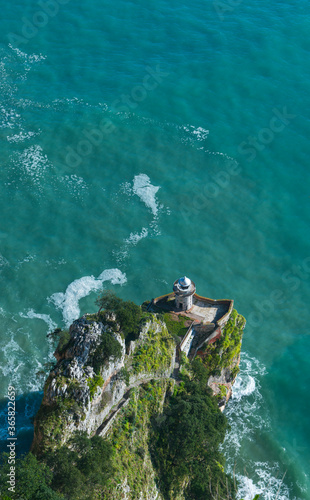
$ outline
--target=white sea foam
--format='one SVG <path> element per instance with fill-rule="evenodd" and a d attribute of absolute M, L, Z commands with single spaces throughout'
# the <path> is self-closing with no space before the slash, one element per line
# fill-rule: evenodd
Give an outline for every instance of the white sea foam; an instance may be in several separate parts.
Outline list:
<path fill-rule="evenodd" d="M 202 141 L 206 141 L 207 138 L 209 134 L 209 130 L 205 129 L 202 127 L 196 127 L 192 125 L 189 124 L 181 126 L 177 126 L 181 133 L 181 142 L 185 144 L 189 144 L 197 149 L 201 149 L 204 150 L 204 147 L 200 145 L 197 148 L 197 142 L 201 143 Z"/>
<path fill-rule="evenodd" d="M 130 236 L 124 242 L 130 245 L 135 245 L 142 239 L 148 236 L 148 229 L 146 228 L 142 228 L 142 231 L 139 233 L 130 233 Z"/>
<path fill-rule="evenodd" d="M 45 382 L 44 377 L 37 375 L 37 372 L 42 371 L 42 370 L 46 372 L 46 376 L 48 375 L 48 371 L 37 358 L 36 360 L 32 360 L 31 367 L 31 375 L 26 381 L 26 386 L 23 392 L 26 393 L 30 393 L 42 391 Z M 55 357 L 54 359 L 53 353 L 55 349 L 55 345 L 50 351 L 50 354 L 46 357 L 43 358 L 43 363 L 50 362 L 55 362 Z"/>
<path fill-rule="evenodd" d="M 117 269 L 108 269 L 104 271 L 96 278 L 93 276 L 85 276 L 72 282 L 67 288 L 65 293 L 55 293 L 48 299 L 54 303 L 56 307 L 62 310 L 64 323 L 68 326 L 76 319 L 79 317 L 80 313 L 79 304 L 79 300 L 84 297 L 88 296 L 91 292 L 100 290 L 102 288 L 104 281 L 109 281 L 113 284 L 124 284 L 127 280 L 126 275 L 116 268 Z"/>
<path fill-rule="evenodd" d="M 25 351 L 23 350 L 15 339 L 17 333 L 10 330 L 8 330 L 5 337 L 3 339 L 6 343 L 1 346 L 1 354 L 0 371 L 3 378 L 7 378 L 8 382 L 12 385 L 17 388 L 18 392 L 22 392 L 22 373 L 21 366 L 23 366 L 24 362 Z M 4 388 L 3 386 L 0 390 L 1 394 Z"/>
<path fill-rule="evenodd" d="M 9 264 L 8 260 L 0 254 L 0 268 L 8 266 Z"/>
<path fill-rule="evenodd" d="M 259 378 L 266 373 L 265 367 L 254 358 L 247 355 L 246 353 L 242 352 L 241 357 L 240 370 L 233 388 L 232 398 L 227 405 L 225 412 L 230 425 L 230 429 L 226 434 L 223 447 L 228 461 L 230 456 L 234 460 L 239 451 L 244 440 L 251 441 L 253 434 L 258 429 L 267 429 L 269 425 L 269 420 L 267 416 L 262 421 L 258 411 L 262 403 L 262 396 L 260 392 L 260 385 Z"/>
<path fill-rule="evenodd" d="M 18 261 L 17 265 L 17 269 L 21 267 L 22 265 L 22 264 L 30 262 L 35 260 L 38 257 L 35 255 L 27 254 L 24 258 Z"/>
<path fill-rule="evenodd" d="M 269 463 L 256 462 L 255 467 L 254 480 L 245 475 L 237 474 L 236 478 L 239 484 L 237 498 L 245 500 L 252 500 L 258 493 L 263 500 L 288 500 L 292 498 L 292 500 L 297 500 L 296 497 L 291 496 L 289 488 L 285 485 L 283 481 L 285 473 L 280 474 L 278 464 L 272 465 L 271 467 Z"/>
<path fill-rule="evenodd" d="M 14 368 L 14 372 L 17 372 L 22 365 L 23 367 L 23 363 L 21 362 L 16 366 L 18 367 Z"/>
<path fill-rule="evenodd" d="M 245 464 L 243 455 L 240 451 L 243 445 L 247 446 L 255 437 L 258 430 L 266 432 L 270 427 L 270 420 L 267 408 L 260 409 L 264 404 L 264 400 L 260 391 L 260 378 L 266 374 L 266 368 L 256 359 L 242 352 L 241 356 L 240 371 L 233 387 L 233 395 L 225 410 L 230 428 L 226 434 L 222 449 L 225 455 L 227 471 L 232 475 L 236 469 L 236 477 L 239 484 L 238 499 L 252 500 L 256 494 L 260 494 L 263 500 L 288 500 L 292 498 L 288 488 L 282 481 L 283 471 L 281 474 L 279 464 L 274 462 L 261 462 L 247 459 Z M 241 473 L 246 468 L 247 473 Z M 260 416 L 264 413 L 264 419 Z"/>
<path fill-rule="evenodd" d="M 12 136 L 7 136 L 7 140 L 10 142 L 14 142 L 14 143 L 26 141 L 24 140 L 29 139 L 38 135 L 42 132 L 41 131 L 35 132 L 31 132 L 31 131 L 23 133 L 23 131 L 22 131 L 18 133 L 20 134 L 16 134 Z"/>
<path fill-rule="evenodd" d="M 50 332 L 56 329 L 57 325 L 51 318 L 49 315 L 45 314 L 36 313 L 33 309 L 29 309 L 27 313 L 25 314 L 20 312 L 20 316 L 24 318 L 34 319 L 38 319 L 42 320 L 46 323 L 48 327 L 48 331 Z"/>
<path fill-rule="evenodd" d="M 236 162 L 236 159 L 230 156 L 225 153 L 218 151 L 212 151 L 208 149 L 203 145 L 202 147 L 200 143 L 198 147 L 197 142 L 201 143 L 202 141 L 206 141 L 209 134 L 209 130 L 205 129 L 202 127 L 197 127 L 187 124 L 189 125 L 177 126 L 180 131 L 182 135 L 181 138 L 181 142 L 185 144 L 190 144 L 198 150 L 201 150 L 209 155 L 220 156 L 230 161 Z"/>
<path fill-rule="evenodd" d="M 160 186 L 156 186 L 152 185 L 149 177 L 145 174 L 139 174 L 134 177 L 133 184 L 133 193 L 137 195 L 146 206 L 151 209 L 154 216 L 158 214 L 158 204 L 156 200 L 156 196 L 155 196 L 157 192 L 160 188 Z"/>
<path fill-rule="evenodd" d="M 1 119 L 0 128 L 7 128 L 11 129 L 15 128 L 18 124 L 20 117 L 20 115 L 13 109 L 7 109 L 2 106 L 0 107 Z"/>
<path fill-rule="evenodd" d="M 129 254 L 129 248 L 138 244 L 143 239 L 150 235 L 150 234 L 154 236 L 160 234 L 160 230 L 158 224 L 158 213 L 163 207 L 163 205 L 159 205 L 156 199 L 156 194 L 160 187 L 152 185 L 149 177 L 145 174 L 139 174 L 134 177 L 133 182 L 133 188 L 129 182 L 121 183 L 121 192 L 129 196 L 137 195 L 146 206 L 151 209 L 153 215 L 153 219 L 150 223 L 149 227 L 144 227 L 139 231 L 133 232 L 125 239 L 123 244 L 119 250 L 113 252 L 118 264 L 120 264 Z"/>
<path fill-rule="evenodd" d="M 188 132 L 192 135 L 199 141 L 206 140 L 209 134 L 209 130 L 205 129 L 201 127 L 196 127 L 192 125 L 187 125 L 182 128 L 187 132 Z"/>
<path fill-rule="evenodd" d="M 50 166 L 48 159 L 46 155 L 44 155 L 42 147 L 38 145 L 34 145 L 27 148 L 21 153 L 17 153 L 13 158 L 14 165 L 19 169 L 37 185 L 41 185 L 41 181 L 46 169 Z"/>
<path fill-rule="evenodd" d="M 24 352 L 24 351 L 14 339 L 13 334 L 12 335 L 8 343 L 1 349 L 6 357 L 8 357 L 10 352 L 17 351 L 19 351 Z M 9 332 L 12 333 L 14 332 Z M 10 368 L 11 370 L 11 367 Z"/>
<path fill-rule="evenodd" d="M 13 79 L 12 76 L 11 62 L 7 56 L 7 53 L 3 58 L 1 50 L 0 73 L 0 93 L 1 91 L 2 102 L 8 101 L 14 94 L 17 90 L 17 85 L 12 81 L 16 82 L 17 74 Z M 2 114 L 6 115 L 7 112 L 3 105 L 0 109 Z M 10 112 L 15 113 L 11 109 Z"/>
<path fill-rule="evenodd" d="M 149 232 L 148 228 L 142 228 L 141 232 L 131 233 L 130 233 L 129 237 L 124 240 L 124 243 L 119 250 L 113 252 L 118 264 L 121 264 L 122 261 L 128 257 L 129 253 L 129 248 L 133 246 L 136 246 L 142 239 L 147 237 L 149 233 Z"/>
<path fill-rule="evenodd" d="M 25 109 L 31 107 L 32 109 L 36 108 L 40 108 L 47 109 L 51 108 L 52 106 L 50 103 L 34 101 L 30 99 L 26 99 L 20 98 L 18 102 L 18 107 L 21 108 Z"/>
<path fill-rule="evenodd" d="M 132 195 L 132 187 L 130 182 L 125 182 L 120 185 L 121 191 L 123 193 L 128 195 Z"/>
<path fill-rule="evenodd" d="M 87 184 L 83 178 L 74 174 L 72 175 L 66 175 L 61 178 L 61 180 L 65 185 L 70 193 L 76 198 L 80 198 L 88 189 L 88 185 Z"/>
<path fill-rule="evenodd" d="M 36 55 L 38 54 L 28 54 L 15 47 L 14 47 L 10 44 L 9 43 L 9 48 L 15 52 L 18 56 L 24 60 L 24 62 L 27 62 L 31 64 L 39 62 L 45 60 L 47 56 L 46 56 L 42 54 Z"/>
<path fill-rule="evenodd" d="M 262 491 L 258 486 L 254 484 L 253 480 L 245 476 L 240 475 L 236 475 L 236 478 L 238 482 L 239 488 L 238 487 L 238 492 L 237 499 L 252 500 L 255 496 L 255 495 L 263 493 L 262 492 Z"/>
<path fill-rule="evenodd" d="M 232 398 L 239 401 L 242 397 L 247 396 L 248 396 L 254 392 L 256 387 L 255 380 L 251 375 L 242 375 L 244 376 L 237 377 L 237 379 L 233 387 L 233 391 Z"/>
<path fill-rule="evenodd" d="M 57 104 L 55 105 L 62 104 L 80 104 L 84 106 L 88 106 L 92 107 L 89 103 L 82 98 L 72 97 L 74 98 L 58 98 L 52 101 L 52 104 Z M 101 106 L 102 106 L 100 103 L 98 104 Z"/>

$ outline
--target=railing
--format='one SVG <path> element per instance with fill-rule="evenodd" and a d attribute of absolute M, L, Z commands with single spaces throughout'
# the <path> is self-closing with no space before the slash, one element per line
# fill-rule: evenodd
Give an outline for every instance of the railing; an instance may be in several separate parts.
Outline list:
<path fill-rule="evenodd" d="M 210 303 L 210 304 L 214 305 L 218 304 L 227 305 L 229 304 L 229 309 L 233 307 L 233 300 L 227 299 L 217 299 L 219 300 L 212 299 L 202 296 L 199 295 L 195 293 L 193 297 L 204 302 Z M 230 311 L 231 313 L 231 310 Z"/>
<path fill-rule="evenodd" d="M 155 306 L 157 302 L 166 298 L 168 299 L 171 295 L 171 297 L 175 295 L 174 294 L 173 292 L 168 294 L 167 294 L 157 297 L 153 299 L 153 303 Z"/>
<path fill-rule="evenodd" d="M 193 327 L 194 322 L 193 320 L 187 331 L 181 342 L 179 347 L 182 352 L 184 352 L 184 350 L 183 349 L 190 337 L 192 333 Z"/>

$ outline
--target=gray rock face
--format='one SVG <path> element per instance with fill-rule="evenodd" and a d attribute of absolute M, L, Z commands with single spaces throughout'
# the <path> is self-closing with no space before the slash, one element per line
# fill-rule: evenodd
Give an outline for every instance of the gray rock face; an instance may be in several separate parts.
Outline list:
<path fill-rule="evenodd" d="M 219 406 L 222 412 L 224 410 L 227 402 L 232 395 L 233 385 L 235 381 L 236 377 L 232 377 L 232 371 L 234 367 L 239 366 L 240 360 L 240 355 L 239 357 L 234 359 L 230 367 L 222 369 L 220 375 L 216 376 L 210 376 L 208 380 L 208 384 L 212 391 L 215 396 L 219 396 L 221 393 L 221 386 L 226 388 L 226 396 L 223 396 L 219 402 Z"/>
<path fill-rule="evenodd" d="M 45 387 L 44 396 L 42 404 L 46 406 L 50 406 L 62 400 L 72 402 L 72 410 L 66 413 L 66 422 L 65 429 L 61 437 L 64 444 L 75 431 L 85 431 L 90 435 L 94 434 L 105 420 L 113 407 L 113 411 L 122 400 L 129 387 L 134 387 L 145 381 L 154 378 L 169 377 L 174 370 L 175 353 L 172 357 L 171 364 L 167 369 L 152 373 L 148 372 L 138 373 L 130 372 L 128 387 L 119 372 L 125 365 L 141 343 L 145 342 L 149 330 L 159 333 L 165 327 L 164 323 L 155 319 L 148 321 L 142 328 L 138 340 L 131 342 L 126 355 L 125 342 L 120 334 L 114 331 L 109 333 L 121 344 L 121 355 L 119 359 L 111 358 L 100 368 L 100 383 L 98 383 L 98 376 L 91 365 L 94 354 L 107 328 L 103 323 L 89 320 L 84 316 L 72 324 L 69 331 L 70 335 L 70 341 L 62 353 L 55 353 L 58 360 L 56 367 L 50 374 Z"/>
<path fill-rule="evenodd" d="M 71 339 L 63 356 L 58 362 L 55 369 L 51 372 L 45 392 L 43 404 L 51 405 L 58 400 L 73 400 L 76 404 L 78 411 L 70 416 L 63 439 L 63 443 L 75 431 L 85 431 L 89 434 L 94 433 L 114 405 L 122 398 L 125 391 L 126 385 L 122 380 L 118 379 L 117 374 L 124 365 L 125 351 L 125 342 L 119 333 L 112 333 L 113 337 L 120 343 L 122 350 L 121 359 L 110 359 L 102 368 L 100 374 L 104 381 L 104 386 L 98 385 L 91 397 L 89 384 L 96 374 L 91 364 L 91 357 L 100 343 L 102 334 L 106 332 L 106 328 L 102 323 L 90 321 L 84 316 L 72 324 L 69 331 Z M 105 398 L 101 397 L 106 394 Z"/>

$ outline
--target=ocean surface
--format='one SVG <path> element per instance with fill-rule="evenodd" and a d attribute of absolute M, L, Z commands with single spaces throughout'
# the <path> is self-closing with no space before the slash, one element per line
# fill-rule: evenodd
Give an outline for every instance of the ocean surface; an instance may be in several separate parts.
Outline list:
<path fill-rule="evenodd" d="M 251 500 L 256 492 L 265 500 L 306 500 L 310 498 L 309 305 L 310 260 L 309 221 L 309 89 L 310 75 L 309 4 L 304 0 L 228 0 L 218 1 L 130 0 L 47 1 L 17 0 L 9 2 L 0 1 L 0 126 L 1 140 L 0 301 L 1 439 L 6 440 L 6 396 L 9 384 L 15 387 L 18 397 L 18 452 L 28 451 L 33 435 L 32 418 L 41 403 L 44 376 L 37 375 L 53 358 L 54 345 L 46 335 L 57 326 L 64 327 L 80 315 L 95 310 L 94 301 L 102 288 L 115 290 L 121 297 L 139 303 L 170 291 L 174 280 L 185 274 L 195 281 L 198 293 L 213 298 L 234 298 L 236 309 L 248 319 L 242 349 L 241 369 L 232 398 L 225 411 L 231 427 L 223 446 L 228 468 L 240 480 L 239 497 Z"/>

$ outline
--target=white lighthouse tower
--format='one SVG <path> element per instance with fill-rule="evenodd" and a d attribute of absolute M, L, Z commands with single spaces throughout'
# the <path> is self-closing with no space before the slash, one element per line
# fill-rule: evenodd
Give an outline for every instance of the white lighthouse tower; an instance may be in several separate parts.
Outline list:
<path fill-rule="evenodd" d="M 195 283 L 185 276 L 175 281 L 173 286 L 173 290 L 175 294 L 175 300 L 176 308 L 186 311 L 192 307 L 193 303 L 193 296 L 196 290 Z"/>

